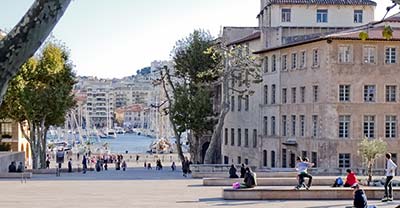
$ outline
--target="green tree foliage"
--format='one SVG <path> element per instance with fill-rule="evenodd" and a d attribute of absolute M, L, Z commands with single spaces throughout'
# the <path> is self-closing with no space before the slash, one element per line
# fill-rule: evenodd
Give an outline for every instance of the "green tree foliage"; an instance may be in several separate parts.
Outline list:
<path fill-rule="evenodd" d="M 175 72 L 172 76 L 167 69 L 165 72 L 165 77 L 168 81 L 169 86 L 172 90 L 173 94 L 169 100 L 169 114 L 171 122 L 174 127 L 175 134 L 178 138 L 184 131 L 190 131 L 189 141 L 190 151 L 192 159 L 196 162 L 201 162 L 201 158 L 199 158 L 199 146 L 198 142 L 204 133 L 212 129 L 212 122 L 210 119 L 212 115 L 211 88 L 210 83 L 218 77 L 211 75 L 204 75 L 204 73 L 213 69 L 219 64 L 219 60 L 214 59 L 213 54 L 207 53 L 210 47 L 214 44 L 212 36 L 207 32 L 200 30 L 196 30 L 187 37 L 177 42 L 172 52 Z M 183 159 L 183 155 L 180 155 L 181 159 Z M 162 81 L 165 81 L 163 76 Z"/>
<path fill-rule="evenodd" d="M 385 154 L 387 150 L 387 143 L 381 139 L 371 139 L 365 138 L 359 143 L 358 150 L 359 155 L 362 157 L 366 164 L 368 168 L 368 186 L 372 179 L 372 168 L 375 162 L 375 160 Z"/>
<path fill-rule="evenodd" d="M 38 160 L 40 160 L 41 167 L 45 167 L 46 134 L 49 127 L 53 125 L 63 125 L 65 117 L 68 110 L 75 105 L 72 89 L 75 82 L 75 76 L 72 70 L 73 66 L 69 59 L 69 55 L 66 49 L 59 44 L 53 43 L 48 43 L 43 49 L 39 56 L 29 59 L 22 67 L 20 71 L 17 75 L 11 82 L 6 94 L 4 102 L 1 108 L 1 116 L 13 119 L 21 123 L 26 120 L 29 126 L 30 134 L 25 136 L 31 144 L 34 169 L 38 167 Z"/>

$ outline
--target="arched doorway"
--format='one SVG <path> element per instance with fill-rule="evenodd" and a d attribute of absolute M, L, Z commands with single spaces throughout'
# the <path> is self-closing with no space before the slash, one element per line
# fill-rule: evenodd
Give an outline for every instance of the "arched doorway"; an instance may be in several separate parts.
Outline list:
<path fill-rule="evenodd" d="M 204 159 L 206 154 L 206 152 L 210 144 L 210 142 L 206 142 L 202 145 L 201 154 L 201 163 L 204 163 Z"/>

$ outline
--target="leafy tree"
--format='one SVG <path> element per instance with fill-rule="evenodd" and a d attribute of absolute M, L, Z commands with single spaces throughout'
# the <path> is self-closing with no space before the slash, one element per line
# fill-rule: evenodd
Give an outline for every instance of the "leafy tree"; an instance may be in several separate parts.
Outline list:
<path fill-rule="evenodd" d="M 10 118 L 19 122 L 21 127 L 23 127 L 23 123 L 26 119 L 29 129 L 29 135 L 22 131 L 30 144 L 32 150 L 33 168 L 37 169 L 40 161 L 41 168 L 45 168 L 46 144 L 46 136 L 48 128 L 52 125 L 63 125 L 65 117 L 68 110 L 75 105 L 75 103 L 72 92 L 73 86 L 75 82 L 75 76 L 72 70 L 72 64 L 69 60 L 68 52 L 61 46 L 54 43 L 49 43 L 44 48 L 40 56 L 31 58 L 22 67 L 20 71 L 14 79 L 10 82 L 10 86 L 7 91 L 4 102 L 1 107 L 1 116 Z"/>
<path fill-rule="evenodd" d="M 161 79 L 169 104 L 167 111 L 177 139 L 178 151 L 181 160 L 183 160 L 183 154 L 181 154 L 181 146 L 180 138 L 183 132 L 187 131 L 190 133 L 188 138 L 192 160 L 196 162 L 202 162 L 199 149 L 200 148 L 199 140 L 206 132 L 212 130 L 212 121 L 209 119 L 213 116 L 212 113 L 211 90 L 210 83 L 217 77 L 200 75 L 205 72 L 213 69 L 219 64 L 219 60 L 214 59 L 212 54 L 206 53 L 215 41 L 209 33 L 201 30 L 196 30 L 184 39 L 177 41 L 172 53 L 174 64 L 174 74 L 171 74 L 169 68 L 165 67 L 161 69 Z"/>
<path fill-rule="evenodd" d="M 225 118 L 229 111 L 231 95 L 235 94 L 242 95 L 246 102 L 248 102 L 249 97 L 253 95 L 255 91 L 251 90 L 252 85 L 256 85 L 262 82 L 260 62 L 256 56 L 251 55 L 250 47 L 249 49 L 247 45 L 235 45 L 228 47 L 227 47 L 222 43 L 215 45 L 207 51 L 209 54 L 213 54 L 214 60 L 221 60 L 219 65 L 212 69 L 203 73 L 206 76 L 215 76 L 219 77 L 218 81 L 213 83 L 222 86 L 221 104 L 218 117 L 218 121 L 214 129 L 209 147 L 207 150 L 204 163 L 209 164 L 214 164 L 221 163 L 222 158 L 220 154 L 221 144 L 222 130 Z"/>
<path fill-rule="evenodd" d="M 368 167 L 368 186 L 372 180 L 372 168 L 377 158 L 378 158 L 385 154 L 385 153 L 387 149 L 387 143 L 381 139 L 372 139 L 364 138 L 359 144 L 358 151 L 359 155 L 363 158 Z"/>
<path fill-rule="evenodd" d="M 5 95 L 9 81 L 14 77 L 21 68 L 21 67 L 38 49 L 45 40 L 64 13 L 68 6 L 71 0 L 35 0 L 31 7 L 17 25 L 7 34 L 5 38 L 0 38 L 0 104 L 2 103 L 4 94 Z"/>

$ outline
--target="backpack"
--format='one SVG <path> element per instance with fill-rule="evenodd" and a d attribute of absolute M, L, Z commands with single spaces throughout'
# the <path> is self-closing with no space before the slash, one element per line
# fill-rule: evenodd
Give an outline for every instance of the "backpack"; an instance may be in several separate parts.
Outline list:
<path fill-rule="evenodd" d="M 341 177 L 338 177 L 336 180 L 336 184 L 339 186 L 343 185 L 343 181 Z"/>

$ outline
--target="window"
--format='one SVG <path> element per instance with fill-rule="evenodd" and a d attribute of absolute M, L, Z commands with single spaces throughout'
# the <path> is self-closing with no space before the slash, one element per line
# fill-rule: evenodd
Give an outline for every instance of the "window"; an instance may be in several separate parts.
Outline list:
<path fill-rule="evenodd" d="M 249 95 L 245 95 L 245 111 L 249 111 Z"/>
<path fill-rule="evenodd" d="M 287 69 L 287 55 L 282 55 L 281 59 L 282 57 L 281 64 L 282 62 L 281 67 L 282 71 L 286 71 Z"/>
<path fill-rule="evenodd" d="M 274 72 L 276 71 L 276 55 L 272 55 L 272 67 L 271 71 Z"/>
<path fill-rule="evenodd" d="M 246 157 L 244 161 L 245 165 L 248 165 L 249 163 L 249 161 Z"/>
<path fill-rule="evenodd" d="M 241 164 L 242 161 L 240 156 L 238 156 L 237 160 L 237 164 Z"/>
<path fill-rule="evenodd" d="M 275 116 L 272 116 L 271 119 L 271 135 L 276 135 L 276 128 L 275 130 L 276 127 L 276 123 L 275 125 L 276 120 L 275 122 Z"/>
<path fill-rule="evenodd" d="M 339 168 L 349 168 L 351 166 L 350 163 L 350 154 L 348 153 L 343 153 L 339 154 Z"/>
<path fill-rule="evenodd" d="M 276 85 L 274 84 L 272 85 L 271 94 L 271 104 L 275 104 L 276 102 L 276 98 L 275 100 L 276 96 Z"/>
<path fill-rule="evenodd" d="M 350 85 L 339 85 L 339 101 L 343 102 L 347 102 L 350 101 Z"/>
<path fill-rule="evenodd" d="M 318 160 L 317 156 L 317 152 L 312 152 L 311 160 L 313 164 L 314 162 L 314 167 L 318 167 L 318 163 L 317 165 Z"/>
<path fill-rule="evenodd" d="M 339 57 L 339 63 L 350 63 L 351 61 L 351 50 L 350 46 L 339 46 L 338 59 Z"/>
<path fill-rule="evenodd" d="M 264 121 L 263 119 L 264 123 L 263 121 L 264 127 L 264 135 L 268 135 L 268 117 L 264 116 Z"/>
<path fill-rule="evenodd" d="M 291 56 L 291 69 L 296 69 L 297 67 L 297 53 L 292 53 Z"/>
<path fill-rule="evenodd" d="M 264 73 L 267 73 L 269 70 L 269 64 L 268 60 L 269 62 L 268 57 L 265 57 L 263 61 L 264 69 Z"/>
<path fill-rule="evenodd" d="M 225 145 L 228 145 L 228 130 L 229 129 L 225 128 L 225 136 L 224 134 L 225 138 L 225 142 L 224 140 Z"/>
<path fill-rule="evenodd" d="M 312 62 L 312 66 L 314 67 L 318 67 L 319 65 L 319 51 L 318 49 L 314 49 L 312 53 L 312 58 L 313 56 Z"/>
<path fill-rule="evenodd" d="M 243 78 L 241 71 L 238 75 L 238 86 L 241 87 L 242 86 Z"/>
<path fill-rule="evenodd" d="M 249 140 L 248 135 L 249 137 L 248 133 L 249 133 L 247 128 L 246 130 L 245 128 L 245 139 L 244 137 L 245 141 L 245 147 L 248 147 L 249 143 L 249 141 L 248 138 Z"/>
<path fill-rule="evenodd" d="M 296 115 L 292 115 L 291 117 L 292 123 L 292 136 L 296 136 Z"/>
<path fill-rule="evenodd" d="M 300 54 L 300 69 L 302 69 L 306 68 L 306 51 L 301 51 Z"/>
<path fill-rule="evenodd" d="M 396 132 L 397 120 L 396 116 L 390 115 L 388 116 L 386 116 L 385 127 L 385 137 L 388 138 L 396 138 Z"/>
<path fill-rule="evenodd" d="M 296 103 L 296 87 L 292 87 L 294 88 L 291 88 L 292 98 L 292 103 Z"/>
<path fill-rule="evenodd" d="M 385 63 L 388 64 L 395 64 L 396 62 L 396 48 L 392 47 L 387 47 L 385 50 Z"/>
<path fill-rule="evenodd" d="M 282 149 L 282 168 L 286 168 L 287 166 L 287 153 L 286 149 Z"/>
<path fill-rule="evenodd" d="M 240 113 L 242 106 L 242 102 L 243 96 L 242 95 L 238 95 L 238 110 Z"/>
<path fill-rule="evenodd" d="M 364 88 L 364 101 L 367 102 L 375 102 L 375 85 L 365 85 Z"/>
<path fill-rule="evenodd" d="M 375 136 L 374 132 L 375 126 L 375 116 L 367 115 L 369 116 L 364 116 L 364 121 L 363 128 L 365 137 L 370 138 L 374 138 Z"/>
<path fill-rule="evenodd" d="M 291 22 L 291 9 L 282 9 L 282 22 Z"/>
<path fill-rule="evenodd" d="M 241 133 L 241 129 L 239 128 L 237 132 L 238 134 L 238 146 L 241 146 L 242 141 L 240 140 L 242 140 Z"/>
<path fill-rule="evenodd" d="M 233 112 L 234 111 L 235 103 L 235 97 L 233 96 L 231 96 L 231 111 Z"/>
<path fill-rule="evenodd" d="M 300 136 L 304 137 L 305 135 L 305 117 L 304 115 L 300 115 Z"/>
<path fill-rule="evenodd" d="M 268 104 L 268 85 L 264 85 L 264 104 Z"/>
<path fill-rule="evenodd" d="M 282 103 L 285 104 L 287 103 L 287 90 L 288 89 L 284 88 L 282 90 Z"/>
<path fill-rule="evenodd" d="M 267 150 L 263 150 L 263 166 L 266 167 L 267 165 Z"/>
<path fill-rule="evenodd" d="M 7 135 L 12 136 L 12 123 L 8 122 L 3 122 L 5 123 L 1 123 L 1 134 L 3 135 Z"/>
<path fill-rule="evenodd" d="M 275 168 L 275 151 L 271 151 L 271 168 Z"/>
<path fill-rule="evenodd" d="M 302 158 L 308 157 L 307 151 L 302 151 Z"/>
<path fill-rule="evenodd" d="M 224 156 L 224 164 L 229 164 L 229 157 L 228 156 Z"/>
<path fill-rule="evenodd" d="M 328 10 L 324 9 L 319 9 L 318 8 L 317 13 L 316 19 L 317 23 L 327 23 L 328 21 Z"/>
<path fill-rule="evenodd" d="M 313 115 L 312 118 L 312 135 L 313 137 L 317 137 L 318 135 L 318 117 L 317 115 Z"/>
<path fill-rule="evenodd" d="M 386 86 L 386 102 L 396 102 L 396 86 L 390 85 L 388 86 Z"/>
<path fill-rule="evenodd" d="M 376 47 L 374 46 L 364 46 L 363 49 L 363 57 L 364 63 L 371 64 L 375 64 L 376 62 Z"/>
<path fill-rule="evenodd" d="M 363 11 L 361 10 L 354 10 L 354 23 L 362 23 L 363 21 Z"/>
<path fill-rule="evenodd" d="M 232 128 L 231 131 L 231 146 L 234 146 L 235 142 L 235 129 Z"/>
<path fill-rule="evenodd" d="M 313 100 L 314 102 L 318 102 L 318 86 L 316 85 L 314 86 L 313 87 Z"/>
<path fill-rule="evenodd" d="M 256 148 L 257 146 L 257 130 L 255 129 L 253 129 L 253 148 Z"/>
<path fill-rule="evenodd" d="M 285 136 L 283 137 L 287 136 L 287 117 L 288 116 L 284 115 L 282 117 L 282 136 Z"/>
<path fill-rule="evenodd" d="M 351 118 L 350 115 L 343 115 L 339 116 L 339 138 L 347 138 L 349 137 L 350 125 Z"/>
<path fill-rule="evenodd" d="M 301 101 L 301 103 L 305 103 L 305 93 L 306 87 L 302 86 L 304 87 L 300 87 Z"/>

